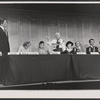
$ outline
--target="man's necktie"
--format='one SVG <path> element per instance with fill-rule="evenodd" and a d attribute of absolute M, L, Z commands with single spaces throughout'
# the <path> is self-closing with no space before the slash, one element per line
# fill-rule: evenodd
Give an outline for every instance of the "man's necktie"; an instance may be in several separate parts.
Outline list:
<path fill-rule="evenodd" d="M 91 47 L 89 47 L 89 52 L 91 52 Z"/>
<path fill-rule="evenodd" d="M 56 44 L 57 42 L 56 48 L 60 48 L 59 47 L 60 42 L 57 40 Z"/>
<path fill-rule="evenodd" d="M 95 52 L 95 47 L 93 45 L 93 52 Z"/>

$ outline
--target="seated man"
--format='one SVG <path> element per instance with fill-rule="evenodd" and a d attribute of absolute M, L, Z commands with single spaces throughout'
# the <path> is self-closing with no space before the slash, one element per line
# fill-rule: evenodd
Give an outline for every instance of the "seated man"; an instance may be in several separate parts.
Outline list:
<path fill-rule="evenodd" d="M 19 53 L 22 52 L 30 52 L 30 48 L 29 48 L 31 45 L 30 41 L 27 41 L 23 43 L 23 46 L 20 46 L 20 47 L 18 51 Z"/>
<path fill-rule="evenodd" d="M 84 52 L 84 50 L 82 46 L 79 41 L 76 41 L 75 44 L 74 50 L 74 54 L 77 54 L 77 52 Z"/>
<path fill-rule="evenodd" d="M 92 52 L 98 52 L 98 47 L 95 46 L 95 42 L 94 39 L 90 39 L 89 42 L 90 46 L 87 48 L 86 49 L 86 53 L 89 54 Z"/>
<path fill-rule="evenodd" d="M 60 35 L 61 34 L 57 32 L 55 35 L 55 39 L 53 39 L 50 43 L 50 39 L 48 38 L 47 37 L 48 41 L 47 44 L 54 46 L 53 47 L 53 51 L 60 51 L 61 52 L 65 50 L 65 44 L 63 39 L 61 39 Z"/>
<path fill-rule="evenodd" d="M 99 42 L 98 51 L 100 55 L 100 40 Z"/>

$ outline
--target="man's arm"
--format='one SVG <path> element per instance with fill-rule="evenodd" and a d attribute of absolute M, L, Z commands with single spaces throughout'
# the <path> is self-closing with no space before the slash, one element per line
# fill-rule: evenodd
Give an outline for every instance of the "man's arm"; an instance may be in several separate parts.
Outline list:
<path fill-rule="evenodd" d="M 51 38 L 47 37 L 48 42 L 46 43 L 49 45 L 55 45 L 56 44 L 56 40 L 54 38 L 51 42 L 50 39 Z"/>
<path fill-rule="evenodd" d="M 62 50 L 65 51 L 66 49 L 64 41 L 63 40 L 62 46 Z"/>

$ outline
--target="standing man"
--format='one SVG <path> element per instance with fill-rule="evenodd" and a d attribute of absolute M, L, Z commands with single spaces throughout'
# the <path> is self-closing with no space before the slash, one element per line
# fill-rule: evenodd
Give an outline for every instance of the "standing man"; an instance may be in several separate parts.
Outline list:
<path fill-rule="evenodd" d="M 54 38 L 51 42 L 50 40 L 47 36 L 48 42 L 46 43 L 53 46 L 53 51 L 60 51 L 61 52 L 65 50 L 65 44 L 63 38 L 62 40 L 59 32 L 58 32 L 56 33 L 55 34 L 55 40 Z"/>
<path fill-rule="evenodd" d="M 89 42 L 90 45 L 87 49 L 86 47 L 86 52 L 87 54 L 91 54 L 91 52 L 98 52 L 98 47 L 95 46 L 95 40 L 94 39 L 90 39 Z"/>
<path fill-rule="evenodd" d="M 7 21 L 4 19 L 0 19 L 0 54 L 1 58 L 0 56 L 2 63 L 1 61 L 2 65 L 1 67 L 0 65 L 0 84 L 4 79 L 5 69 L 4 71 L 5 67 L 5 64 L 7 53 L 11 51 L 10 50 L 8 38 L 8 32 L 6 30 L 7 25 Z"/>

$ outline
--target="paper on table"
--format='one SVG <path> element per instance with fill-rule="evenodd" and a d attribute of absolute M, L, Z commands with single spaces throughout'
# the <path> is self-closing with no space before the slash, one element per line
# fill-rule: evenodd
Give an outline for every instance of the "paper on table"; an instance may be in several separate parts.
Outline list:
<path fill-rule="evenodd" d="M 19 55 L 19 52 L 8 52 L 8 55 Z"/>
<path fill-rule="evenodd" d="M 89 54 L 100 54 L 97 52 L 92 52 Z"/>
<path fill-rule="evenodd" d="M 77 52 L 77 54 L 86 54 L 86 52 Z"/>

